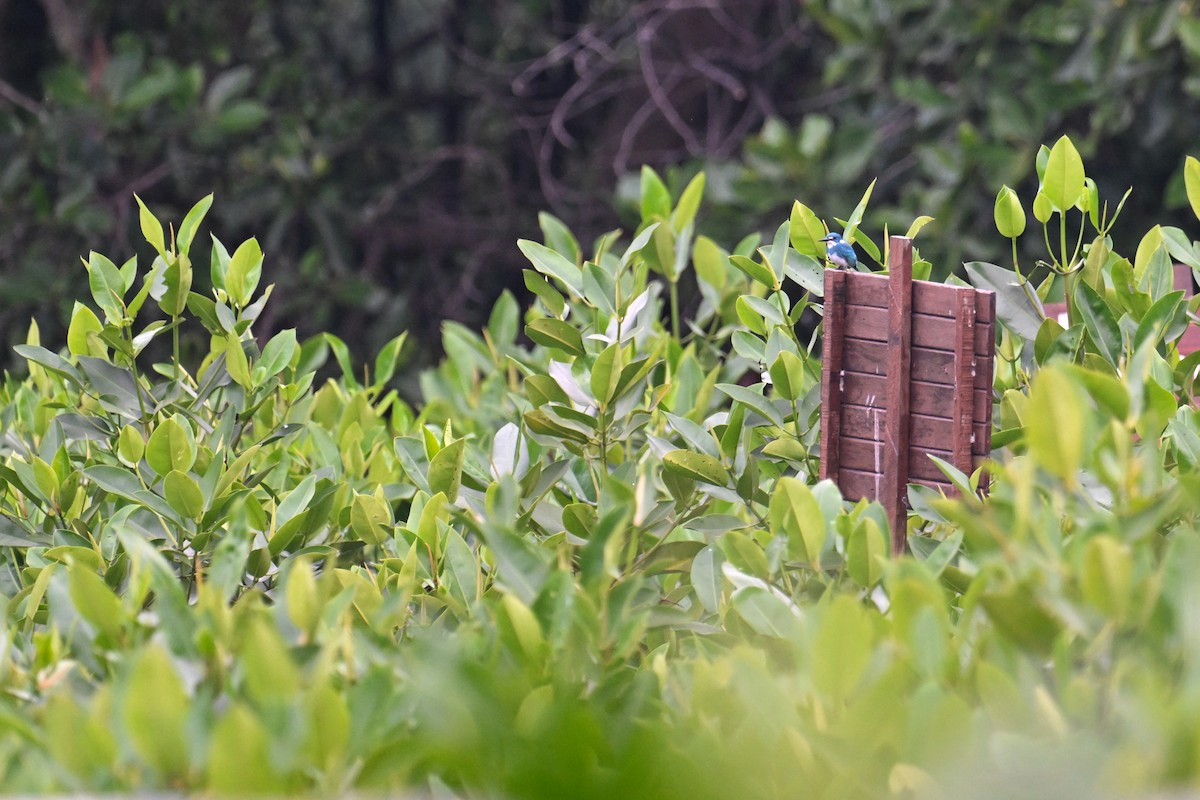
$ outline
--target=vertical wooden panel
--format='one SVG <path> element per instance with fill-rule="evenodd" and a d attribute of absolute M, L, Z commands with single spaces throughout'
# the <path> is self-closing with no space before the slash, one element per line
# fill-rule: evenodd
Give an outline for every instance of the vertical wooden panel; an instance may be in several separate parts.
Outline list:
<path fill-rule="evenodd" d="M 972 447 L 973 399 L 976 365 L 974 353 L 975 340 L 976 299 L 974 290 L 965 289 L 958 292 L 955 305 L 955 355 L 952 422 L 953 420 L 952 462 L 955 467 L 969 475 L 973 470 Z"/>
<path fill-rule="evenodd" d="M 992 405 L 991 400 L 994 376 L 995 348 L 995 325 L 976 327 L 977 338 L 982 335 L 989 337 L 986 342 L 976 342 L 976 353 L 986 352 L 987 356 L 977 356 L 977 365 L 975 389 L 984 391 L 988 399 L 983 418 L 975 418 L 977 423 L 983 422 L 984 438 L 975 451 L 987 454 L 991 452 Z M 977 319 L 995 320 L 996 294 L 990 291 L 975 291 Z M 988 492 L 989 477 L 986 471 L 980 475 L 979 488 L 981 492 Z"/>
<path fill-rule="evenodd" d="M 909 238 L 896 236 L 889 241 L 889 318 L 886 387 L 886 407 L 883 461 L 883 495 L 880 499 L 888 513 L 892 528 L 892 552 L 896 555 L 903 553 L 906 543 L 908 465 L 909 458 L 911 334 L 912 314 L 912 244 Z"/>
<path fill-rule="evenodd" d="M 838 480 L 840 456 L 843 352 L 846 297 L 846 273 L 828 268 L 825 273 L 821 430 L 821 455 L 820 478 Z"/>

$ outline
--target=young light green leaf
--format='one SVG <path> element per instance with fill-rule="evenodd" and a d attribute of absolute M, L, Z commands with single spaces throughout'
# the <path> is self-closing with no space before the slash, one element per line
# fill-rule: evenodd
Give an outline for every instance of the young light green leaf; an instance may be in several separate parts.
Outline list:
<path fill-rule="evenodd" d="M 705 186 L 705 172 L 699 172 L 686 186 L 671 216 L 671 230 L 678 235 L 690 224 L 694 221 L 702 199 Z"/>
<path fill-rule="evenodd" d="M 1186 159 L 1184 173 L 1186 194 L 1194 214 L 1200 219 L 1200 160 L 1189 155 Z"/>
<path fill-rule="evenodd" d="M 1061 212 L 1065 212 L 1075 206 L 1085 189 L 1085 174 L 1083 161 L 1074 145 L 1068 137 L 1064 135 L 1052 146 L 1047 161 L 1043 181 L 1043 190 L 1050 203 Z"/>
<path fill-rule="evenodd" d="M 861 222 L 877 179 L 873 179 L 847 221 L 843 233 L 843 237 L 847 242 L 854 243 L 856 234 L 858 227 Z"/>
<path fill-rule="evenodd" d="M 824 245 L 820 241 L 826 234 L 825 226 L 811 209 L 798 201 L 794 201 L 789 220 L 789 234 L 791 246 L 800 253 L 818 259 L 823 258 L 825 251 Z"/>
<path fill-rule="evenodd" d="M 164 260 L 168 260 L 168 255 L 165 244 L 164 232 L 162 224 L 151 212 L 142 200 L 135 194 L 135 199 L 139 207 L 139 220 L 142 233 L 147 242 L 151 244 Z"/>
<path fill-rule="evenodd" d="M 179 254 L 184 256 L 188 254 L 198 228 L 212 205 L 214 195 L 210 193 L 195 204 L 185 216 L 179 227 L 176 237 L 176 247 Z"/>
<path fill-rule="evenodd" d="M 995 201 L 994 216 L 995 224 L 1001 236 L 1008 238 L 1017 238 L 1024 232 L 1026 225 L 1026 217 L 1018 196 L 1014 190 L 1006 185 L 1001 188 Z"/>
<path fill-rule="evenodd" d="M 654 221 L 666 221 L 671 214 L 671 198 L 666 186 L 656 172 L 651 167 L 643 165 L 641 173 L 641 214 L 643 222 Z"/>
<path fill-rule="evenodd" d="M 230 260 L 224 278 L 225 286 L 232 304 L 239 309 L 248 305 L 259 283 L 264 256 L 256 238 L 252 238 L 242 243 L 236 250 Z"/>

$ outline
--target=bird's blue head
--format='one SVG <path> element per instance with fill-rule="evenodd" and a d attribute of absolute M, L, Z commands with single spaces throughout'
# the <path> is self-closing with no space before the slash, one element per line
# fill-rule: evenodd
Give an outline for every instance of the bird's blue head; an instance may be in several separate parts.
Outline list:
<path fill-rule="evenodd" d="M 831 232 L 818 241 L 833 243 L 835 244 L 844 241 L 842 235 L 836 232 Z"/>

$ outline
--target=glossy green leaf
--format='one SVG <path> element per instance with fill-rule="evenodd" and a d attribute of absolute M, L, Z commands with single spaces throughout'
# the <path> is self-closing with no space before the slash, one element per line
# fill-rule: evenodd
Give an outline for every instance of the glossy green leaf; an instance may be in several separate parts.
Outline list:
<path fill-rule="evenodd" d="M 712 456 L 685 450 L 675 450 L 664 454 L 663 459 L 663 465 L 666 470 L 690 479 L 717 486 L 728 486 L 729 476 L 721 462 Z"/>
<path fill-rule="evenodd" d="M 1074 207 L 1085 190 L 1085 175 L 1083 161 L 1074 145 L 1068 137 L 1064 135 L 1051 147 L 1043 178 L 1043 191 L 1047 199 L 1057 210 L 1064 212 Z"/>
<path fill-rule="evenodd" d="M 546 347 L 557 348 L 573 355 L 584 355 L 585 351 L 581 334 L 575 327 L 564 321 L 552 318 L 540 318 L 532 321 L 526 325 L 525 330 L 531 340 Z"/>

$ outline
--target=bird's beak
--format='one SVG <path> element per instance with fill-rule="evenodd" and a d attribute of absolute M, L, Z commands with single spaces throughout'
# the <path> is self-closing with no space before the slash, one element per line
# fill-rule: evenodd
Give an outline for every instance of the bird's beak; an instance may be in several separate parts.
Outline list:
<path fill-rule="evenodd" d="M 832 234 L 829 234 L 819 240 L 819 241 L 826 242 L 831 241 L 833 237 Z"/>

